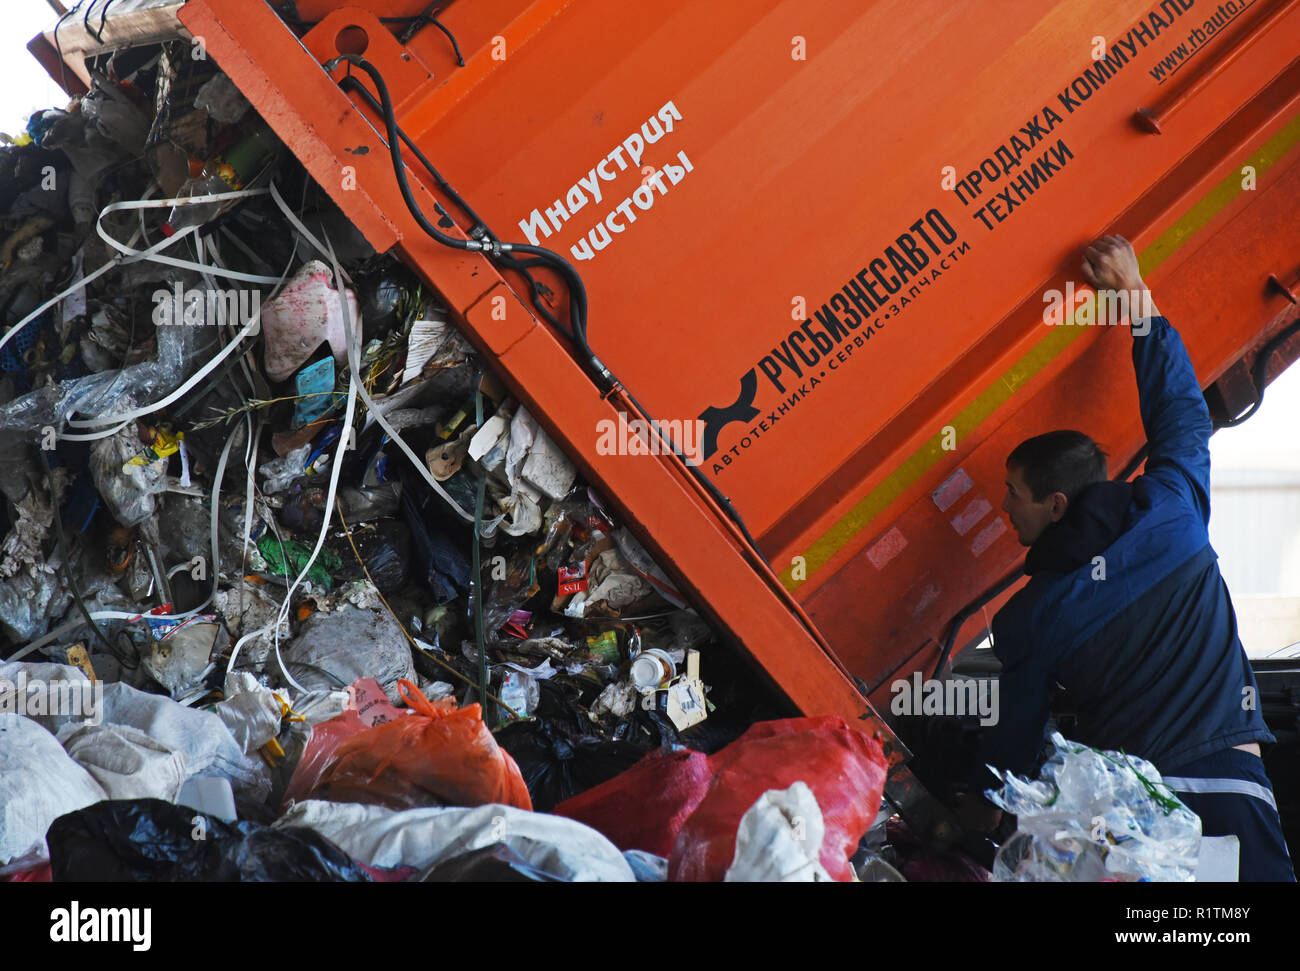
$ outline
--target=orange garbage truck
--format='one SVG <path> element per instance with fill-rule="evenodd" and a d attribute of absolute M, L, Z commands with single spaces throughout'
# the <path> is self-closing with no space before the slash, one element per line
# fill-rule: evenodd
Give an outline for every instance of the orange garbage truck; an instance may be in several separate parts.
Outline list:
<path fill-rule="evenodd" d="M 1017 587 L 1023 551 L 999 510 L 1005 456 L 1023 438 L 1054 427 L 1084 428 L 1112 455 L 1112 475 L 1138 469 L 1144 443 L 1128 352 L 1078 273 L 1082 247 L 1106 232 L 1131 239 L 1163 312 L 1176 322 L 1220 424 L 1249 410 L 1300 349 L 1300 4 L 1293 0 L 1122 0 L 1110 3 L 805 0 L 681 0 L 626 5 L 590 0 L 193 0 L 122 4 L 112 15 L 138 31 L 183 30 L 220 66 L 377 251 L 395 251 L 448 304 L 462 329 L 592 483 L 604 491 L 678 585 L 802 713 L 836 713 L 876 731 L 893 766 L 887 795 L 941 840 L 949 823 L 916 783 L 887 717 L 892 682 L 938 672 L 985 633 L 986 619 Z M 44 34 L 31 50 L 75 86 L 78 60 Z"/>

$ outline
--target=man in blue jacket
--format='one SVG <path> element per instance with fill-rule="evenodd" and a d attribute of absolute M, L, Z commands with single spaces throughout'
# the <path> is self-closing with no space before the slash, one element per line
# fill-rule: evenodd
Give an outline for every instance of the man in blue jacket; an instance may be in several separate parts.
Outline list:
<path fill-rule="evenodd" d="M 1200 816 L 1206 836 L 1238 835 L 1241 880 L 1295 880 L 1258 743 L 1275 741 L 1262 719 L 1254 676 L 1238 637 L 1234 609 L 1208 537 L 1211 420 L 1186 349 L 1172 325 L 1152 307 L 1132 246 L 1119 236 L 1105 236 L 1086 249 L 1082 272 L 1097 292 L 1116 290 L 1142 294 L 1146 308 L 1132 307 L 1133 356 L 1142 419 L 1150 449 L 1144 474 L 1131 483 L 1107 481 L 1105 454 L 1081 432 L 1055 431 L 1023 442 L 1008 458 L 1005 509 L 1026 552 L 1028 582 L 992 620 L 993 650 L 1002 663 L 1000 722 L 985 735 L 985 762 L 1022 774 L 1033 774 L 1040 750 L 1054 686 L 1059 683 L 1075 703 L 1078 721 L 1073 739 L 1095 747 L 1137 754 L 1152 762 L 1185 804 Z M 985 772 L 984 787 L 997 784 Z"/>

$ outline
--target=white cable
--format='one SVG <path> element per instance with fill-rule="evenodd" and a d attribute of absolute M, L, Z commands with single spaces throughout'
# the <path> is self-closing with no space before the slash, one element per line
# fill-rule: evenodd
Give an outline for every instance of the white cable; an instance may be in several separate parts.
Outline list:
<path fill-rule="evenodd" d="M 212 494 L 210 520 L 210 538 L 213 560 L 212 567 L 213 585 L 208 597 L 198 607 L 180 614 L 156 614 L 108 610 L 91 612 L 90 616 L 95 620 L 121 620 L 129 622 L 137 622 L 143 619 L 168 620 L 183 620 L 196 614 L 208 605 L 215 598 L 219 585 L 218 517 L 220 505 L 220 487 L 229 453 L 235 434 L 233 429 L 221 454 Z M 81 617 L 64 623 L 50 633 L 26 646 L 7 660 L 18 660 L 84 623 Z M 85 286 L 88 282 L 118 263 L 128 263 L 137 261 L 135 257 L 124 258 L 119 255 L 111 260 L 92 275 L 79 281 L 67 292 L 75 292 L 76 286 Z M 151 251 L 175 244 L 198 227 L 189 227 L 145 251 L 141 251 L 141 258 L 148 259 Z M 129 424 L 129 420 L 110 432 L 84 436 L 63 434 L 58 437 L 65 440 L 85 440 L 107 437 Z M 41 312 L 40 308 L 9 331 L 0 342 L 0 347 L 30 318 Z M 293 257 L 286 267 L 285 271 L 276 281 L 273 297 L 287 280 Z M 245 544 L 250 527 L 251 503 L 245 519 Z M 238 341 L 233 341 L 216 360 L 221 360 Z M 168 573 L 169 578 L 187 564 L 182 564 Z M 253 466 L 249 464 L 249 476 L 251 481 Z M 153 407 L 162 407 L 169 402 L 165 401 Z M 188 389 L 189 381 L 180 390 Z M 246 461 L 249 454 L 246 447 Z"/>
<path fill-rule="evenodd" d="M 27 645 L 6 659 L 2 663 L 17 662 L 47 644 L 84 625 L 85 621 L 83 615 L 77 614 L 74 618 L 65 622 L 38 639 Z M 92 617 L 99 619 L 97 614 L 91 613 Z"/>
<path fill-rule="evenodd" d="M 343 315 L 345 339 L 348 348 L 349 368 L 355 374 L 360 372 L 359 332 L 357 341 L 353 341 L 353 327 L 344 288 L 346 277 L 332 249 L 326 249 L 288 208 L 272 186 L 271 196 L 283 213 L 303 236 L 332 262 Z M 472 513 L 467 513 L 430 473 L 424 461 L 420 459 L 382 414 L 365 388 L 363 383 L 358 382 L 358 392 L 367 408 L 368 412 L 405 454 L 424 479 L 451 507 L 464 521 L 472 523 L 475 519 Z"/>
<path fill-rule="evenodd" d="M 269 189 L 259 188 L 175 199 L 153 200 L 129 200 L 111 204 L 101 211 L 95 225 L 97 234 L 109 245 L 125 256 L 144 258 L 145 253 L 119 241 L 107 233 L 102 224 L 103 218 L 113 212 L 192 205 L 243 198 L 267 194 Z M 277 284 L 277 278 L 228 270 L 217 270 L 197 262 L 158 255 L 149 256 L 150 261 L 178 268 L 204 272 L 246 282 L 264 284 Z M 200 224 L 185 229 L 167 238 L 168 243 L 202 228 Z"/>
<path fill-rule="evenodd" d="M 180 399 L 224 361 L 252 331 L 260 322 L 260 300 L 259 307 L 226 346 L 191 377 L 161 400 L 126 412 L 83 419 L 71 419 L 66 423 L 73 428 L 98 428 L 115 423 L 115 427 L 104 431 L 82 434 L 65 434 L 60 437 L 70 441 L 89 441 L 112 436 L 134 420 L 161 409 Z M 161 262 L 160 258 L 145 251 L 137 251 L 108 237 L 101 229 L 100 235 L 125 252 L 141 254 L 141 258 L 154 262 Z M 233 271 L 214 268 L 200 262 L 180 261 L 204 274 L 232 275 Z M 125 208 L 136 205 L 146 207 L 163 204 L 168 200 L 134 203 L 118 203 L 104 209 L 100 218 L 115 207 Z M 279 287 L 286 280 L 285 275 L 278 278 L 258 276 L 255 281 L 272 283 Z M 197 227 L 190 227 L 165 242 L 170 243 L 182 238 Z M 244 193 L 263 194 L 269 190 L 243 190 Z M 246 278 L 252 275 L 241 275 Z"/>

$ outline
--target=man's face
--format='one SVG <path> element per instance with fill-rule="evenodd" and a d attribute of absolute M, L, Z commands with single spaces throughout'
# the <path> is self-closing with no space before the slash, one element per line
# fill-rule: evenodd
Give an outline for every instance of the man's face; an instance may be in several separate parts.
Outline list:
<path fill-rule="evenodd" d="M 1060 519 L 1064 512 L 1067 504 L 1063 493 L 1053 493 L 1040 502 L 1036 502 L 1029 487 L 1024 481 L 1022 469 L 1008 465 L 1006 482 L 1007 492 L 1002 505 L 1017 533 L 1019 542 L 1026 547 L 1033 545 L 1050 523 Z"/>

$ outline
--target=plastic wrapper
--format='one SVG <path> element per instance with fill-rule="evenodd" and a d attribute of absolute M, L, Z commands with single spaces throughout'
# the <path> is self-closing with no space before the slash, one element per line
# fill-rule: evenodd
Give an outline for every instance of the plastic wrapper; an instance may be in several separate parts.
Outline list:
<path fill-rule="evenodd" d="M 571 737 L 553 724 L 543 721 L 529 721 L 510 724 L 496 733 L 497 742 L 511 755 L 519 767 L 529 791 L 534 808 L 540 812 L 549 812 L 558 804 L 611 779 L 630 768 L 641 759 L 643 752 L 633 744 L 590 737 Z"/>
<path fill-rule="evenodd" d="M 219 624 L 213 623 L 213 615 L 196 615 L 183 622 L 154 622 L 154 639 L 148 652 L 142 655 L 141 664 L 149 675 L 175 698 L 180 699 L 197 685 L 209 669 L 210 660 L 224 636 Z"/>
<path fill-rule="evenodd" d="M 194 106 L 207 112 L 212 119 L 222 124 L 231 124 L 239 121 L 248 111 L 250 104 L 230 79 L 224 74 L 219 73 L 202 85 L 195 98 Z"/>
<path fill-rule="evenodd" d="M 788 788 L 768 790 L 742 817 L 737 832 L 734 858 L 724 877 L 725 882 L 829 882 L 831 878 L 820 864 L 819 857 L 825 834 L 824 819 L 812 791 L 802 782 L 796 782 Z"/>
<path fill-rule="evenodd" d="M 17 515 L 0 551 L 0 577 L 10 578 L 25 568 L 44 563 L 44 544 L 53 524 L 53 505 L 41 489 L 30 489 L 25 497 L 14 504 L 14 511 Z"/>
<path fill-rule="evenodd" d="M 399 809 L 433 806 L 473 806 L 488 803 L 501 803 L 531 810 L 531 800 L 517 765 L 507 752 L 500 748 L 482 720 L 480 707 L 474 704 L 458 710 L 451 699 L 430 703 L 410 680 L 399 682 L 403 698 L 414 711 L 410 715 L 371 727 L 343 741 L 334 752 L 313 791 L 312 797 L 341 802 L 359 802 Z"/>
<path fill-rule="evenodd" d="M 165 489 L 168 458 L 149 460 L 138 440 L 135 423 L 130 423 L 116 434 L 94 442 L 91 447 L 89 466 L 98 491 L 115 519 L 124 526 L 138 525 L 152 516 L 157 508 L 156 496 Z"/>
<path fill-rule="evenodd" d="M 52 619 L 62 616 L 72 604 L 73 599 L 54 567 L 58 561 L 57 551 L 46 563 L 26 568 L 16 576 L 0 581 L 0 628 L 13 642 L 26 643 L 46 633 Z"/>
<path fill-rule="evenodd" d="M 667 881 L 668 860 L 664 858 L 639 850 L 627 850 L 622 854 L 632 870 L 638 883 L 662 883 Z"/>
<path fill-rule="evenodd" d="M 519 551 L 507 559 L 504 577 L 489 576 L 484 612 L 485 631 L 489 634 L 499 631 L 509 623 L 513 615 L 541 589 L 535 578 L 535 566 L 533 558 L 525 551 Z"/>
<path fill-rule="evenodd" d="M 154 799 L 107 801 L 60 817 L 50 826 L 48 836 L 54 882 L 372 882 L 369 873 L 321 835 L 309 829 L 272 828 L 249 821 L 228 823 L 210 816 L 200 816 L 201 823 L 195 823 L 195 810 Z M 195 828 L 202 825 L 203 838 L 195 838 Z"/>
<path fill-rule="evenodd" d="M 280 698 L 273 692 L 259 683 L 254 675 L 247 672 L 231 672 L 225 679 L 225 699 L 215 706 L 215 711 L 245 753 L 251 755 L 279 734 L 283 709 Z"/>
<path fill-rule="evenodd" d="M 312 451 L 310 442 L 292 450 L 285 456 L 269 461 L 258 467 L 257 472 L 262 481 L 262 491 L 269 495 L 284 491 L 297 479 L 303 475 L 306 462 Z"/>
<path fill-rule="evenodd" d="M 1060 733 L 1052 733 L 1053 754 L 1044 765 L 1036 781 L 991 769 L 1004 783 L 1003 789 L 987 792 L 990 800 L 1017 818 L 1017 832 L 1000 847 L 994 862 L 993 879 L 998 882 L 1194 881 L 1201 836 L 1201 820 L 1164 785 L 1156 768 L 1144 759 L 1115 752 L 1105 752 L 1066 740 Z"/>
<path fill-rule="evenodd" d="M 162 527 L 159 532 L 160 548 L 163 562 L 169 565 L 186 564 L 195 582 L 210 589 L 212 548 L 211 543 L 211 513 L 204 500 L 167 492 L 159 498 L 158 517 Z M 240 543 L 219 516 L 218 523 L 218 549 L 222 571 L 233 572 L 239 568 Z M 241 513 L 237 529 L 243 530 L 243 517 Z M 195 557 L 202 557 L 199 563 L 194 562 Z"/>
<path fill-rule="evenodd" d="M 514 670 L 509 670 L 504 673 L 499 686 L 498 693 L 502 703 L 522 718 L 530 717 L 540 700 L 540 692 L 535 679 Z"/>
<path fill-rule="evenodd" d="M 328 613 L 315 612 L 303 622 L 296 637 L 287 648 L 282 647 L 282 657 L 297 681 L 307 690 L 325 690 L 345 688 L 359 678 L 374 678 L 382 687 L 390 701 L 396 703 L 400 697 L 397 682 L 402 679 L 412 679 L 416 676 L 410 648 L 398 624 L 387 611 L 363 610 L 348 606 Z"/>
<path fill-rule="evenodd" d="M 267 532 L 258 540 L 257 549 L 267 564 L 269 572 L 292 582 L 301 572 L 311 558 L 314 545 L 289 539 L 281 540 Z M 333 584 L 333 574 L 341 568 L 342 561 L 338 554 L 323 546 L 306 574 L 306 579 L 318 588 L 329 590 Z"/>
<path fill-rule="evenodd" d="M 60 427 L 74 412 L 107 417 L 127 410 L 133 403 L 157 400 L 176 388 L 194 365 L 201 328 L 172 326 L 157 328 L 155 358 L 125 367 L 46 385 L 0 407 L 0 450 L 7 455 L 20 455 L 44 427 Z M 28 488 L 23 462 L 0 462 L 0 489 L 13 498 L 22 496 Z"/>

